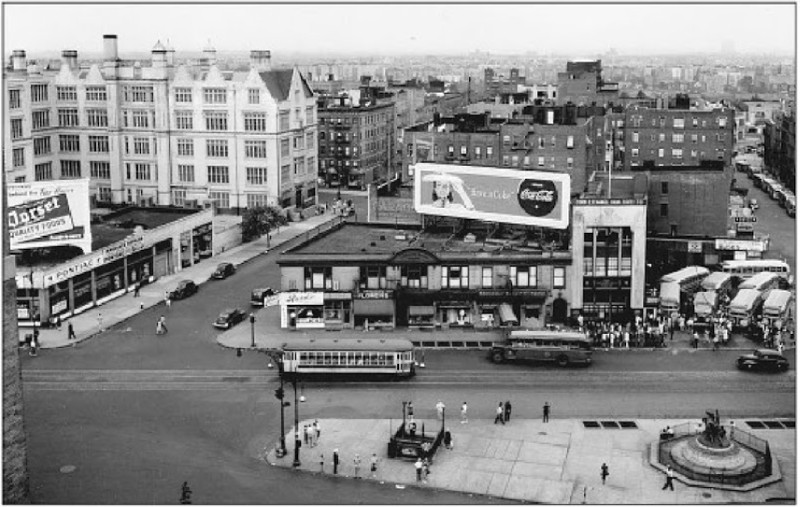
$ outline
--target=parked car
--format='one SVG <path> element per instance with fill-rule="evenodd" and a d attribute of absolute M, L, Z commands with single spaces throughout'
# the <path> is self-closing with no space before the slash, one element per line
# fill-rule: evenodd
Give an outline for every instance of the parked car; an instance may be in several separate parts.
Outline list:
<path fill-rule="evenodd" d="M 234 274 L 236 270 L 233 264 L 226 262 L 224 263 L 220 263 L 212 274 L 211 277 L 215 279 L 224 279 Z"/>
<path fill-rule="evenodd" d="M 740 356 L 737 361 L 737 368 L 745 370 L 761 370 L 784 371 L 789 370 L 789 362 L 785 357 L 775 350 L 769 349 L 755 349 L 753 353 Z"/>
<path fill-rule="evenodd" d="M 266 297 L 274 296 L 277 292 L 268 286 L 264 288 L 257 288 L 252 290 L 251 295 L 251 306 L 264 306 Z"/>
<path fill-rule="evenodd" d="M 198 291 L 198 287 L 193 281 L 189 280 L 181 280 L 178 284 L 175 290 L 172 291 L 169 296 L 171 300 L 176 300 L 183 299 L 190 296 L 194 294 Z"/>
<path fill-rule="evenodd" d="M 212 326 L 223 329 L 229 329 L 240 322 L 245 319 L 245 312 L 237 308 L 232 309 L 227 309 L 220 313 L 220 314 L 214 322 Z"/>

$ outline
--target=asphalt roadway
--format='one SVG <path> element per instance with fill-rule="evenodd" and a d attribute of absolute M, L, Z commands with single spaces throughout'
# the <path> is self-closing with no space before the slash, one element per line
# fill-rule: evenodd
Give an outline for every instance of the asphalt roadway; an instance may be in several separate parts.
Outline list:
<path fill-rule="evenodd" d="M 278 286 L 279 276 L 272 252 L 240 266 L 234 278 L 206 283 L 195 297 L 174 303 L 169 311 L 160 304 L 70 349 L 42 350 L 37 358 L 22 357 L 32 502 L 55 504 L 167 504 L 179 501 L 181 483 L 189 482 L 195 503 L 219 504 L 356 503 L 446 504 L 500 502 L 494 499 L 416 488 L 396 489 L 393 484 L 374 484 L 302 474 L 271 467 L 252 457 L 262 454 L 264 442 L 273 440 L 280 432 L 280 410 L 272 392 L 278 383 L 274 370 L 265 369 L 266 355 L 255 352 L 238 355 L 215 344 L 218 332 L 210 323 L 224 306 L 248 307 L 250 288 L 266 285 Z M 698 417 L 707 409 L 717 409 L 726 416 L 795 416 L 795 370 L 777 375 L 740 373 L 733 368 L 736 351 L 598 351 L 593 367 L 562 370 L 547 366 L 495 365 L 487 360 L 485 351 L 428 351 L 425 370 L 409 382 L 308 384 L 300 386 L 308 399 L 300 408 L 302 418 L 383 418 L 399 416 L 401 401 L 413 399 L 420 412 L 431 411 L 440 398 L 451 408 L 469 400 L 474 418 L 491 417 L 497 401 L 512 399 L 516 417 L 538 417 L 543 400 L 551 401 L 554 418 L 599 416 L 632 417 Z M 154 322 L 161 313 L 167 316 L 169 335 L 155 336 Z"/>

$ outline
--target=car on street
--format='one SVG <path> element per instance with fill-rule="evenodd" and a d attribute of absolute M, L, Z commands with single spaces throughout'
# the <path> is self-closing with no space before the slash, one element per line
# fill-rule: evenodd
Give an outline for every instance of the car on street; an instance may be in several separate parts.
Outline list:
<path fill-rule="evenodd" d="M 787 359 L 776 350 L 768 349 L 756 349 L 750 354 L 741 355 L 737 360 L 737 368 L 744 370 L 761 370 L 784 371 L 789 370 L 789 363 Z"/>
<path fill-rule="evenodd" d="M 170 299 L 175 300 L 183 299 L 190 296 L 194 294 L 198 291 L 198 287 L 193 281 L 189 280 L 181 280 L 178 284 L 175 290 L 172 291 L 169 295 Z"/>
<path fill-rule="evenodd" d="M 234 274 L 236 270 L 234 265 L 228 262 L 224 262 L 219 264 L 216 269 L 212 274 L 211 277 L 215 279 L 224 279 Z"/>
<path fill-rule="evenodd" d="M 220 313 L 220 314 L 214 322 L 212 326 L 222 329 L 229 329 L 240 322 L 245 319 L 245 312 L 237 308 L 227 309 Z"/>
<path fill-rule="evenodd" d="M 265 306 L 265 302 L 266 298 L 276 295 L 278 291 L 276 291 L 270 287 L 266 287 L 262 288 L 256 288 L 252 290 L 251 295 L 251 306 Z"/>

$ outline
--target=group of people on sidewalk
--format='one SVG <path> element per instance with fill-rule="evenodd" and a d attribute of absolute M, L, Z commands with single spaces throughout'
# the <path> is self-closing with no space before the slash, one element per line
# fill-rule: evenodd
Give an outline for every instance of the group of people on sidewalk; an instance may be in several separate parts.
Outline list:
<path fill-rule="evenodd" d="M 674 327 L 672 319 L 660 316 L 645 321 L 638 315 L 635 320 L 624 323 L 613 323 L 605 321 L 591 321 L 584 324 L 583 316 L 578 316 L 578 325 L 580 330 L 587 333 L 592 340 L 595 347 L 610 348 L 622 348 L 665 347 L 667 339 L 673 340 Z"/>

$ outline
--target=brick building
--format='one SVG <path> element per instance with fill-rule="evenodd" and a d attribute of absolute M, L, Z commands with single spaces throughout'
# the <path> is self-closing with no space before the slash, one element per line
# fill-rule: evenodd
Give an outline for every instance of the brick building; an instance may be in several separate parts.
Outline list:
<path fill-rule="evenodd" d="M 319 178 L 326 186 L 356 189 L 366 189 L 367 184 L 385 185 L 397 179 L 394 166 L 395 134 L 395 104 L 392 98 L 394 94 L 384 92 L 382 97 L 379 91 L 362 88 L 355 98 L 346 94 L 335 96 L 321 96 L 318 101 L 319 121 Z"/>
<path fill-rule="evenodd" d="M 619 83 L 605 82 L 602 77 L 602 65 L 600 60 L 584 61 L 568 61 L 566 72 L 558 72 L 558 88 L 556 99 L 559 104 L 565 104 L 572 103 L 578 105 L 605 105 L 611 103 L 616 103 L 619 95 Z"/>
<path fill-rule="evenodd" d="M 775 120 L 766 120 L 764 131 L 764 165 L 772 172 L 790 189 L 794 189 L 796 180 L 796 154 L 795 150 L 796 140 L 796 117 L 794 108 L 791 108 L 779 115 Z"/>
<path fill-rule="evenodd" d="M 406 129 L 404 136 L 404 181 L 413 179 L 413 165 L 419 162 L 432 162 L 559 172 L 570 174 L 572 181 L 572 193 L 577 194 L 583 191 L 590 174 L 605 167 L 606 139 L 610 134 L 604 120 L 605 110 L 600 107 L 552 106 L 525 106 L 521 114 L 512 119 L 492 118 L 490 114 L 460 114 L 450 118 L 437 116 L 431 121 Z"/>

